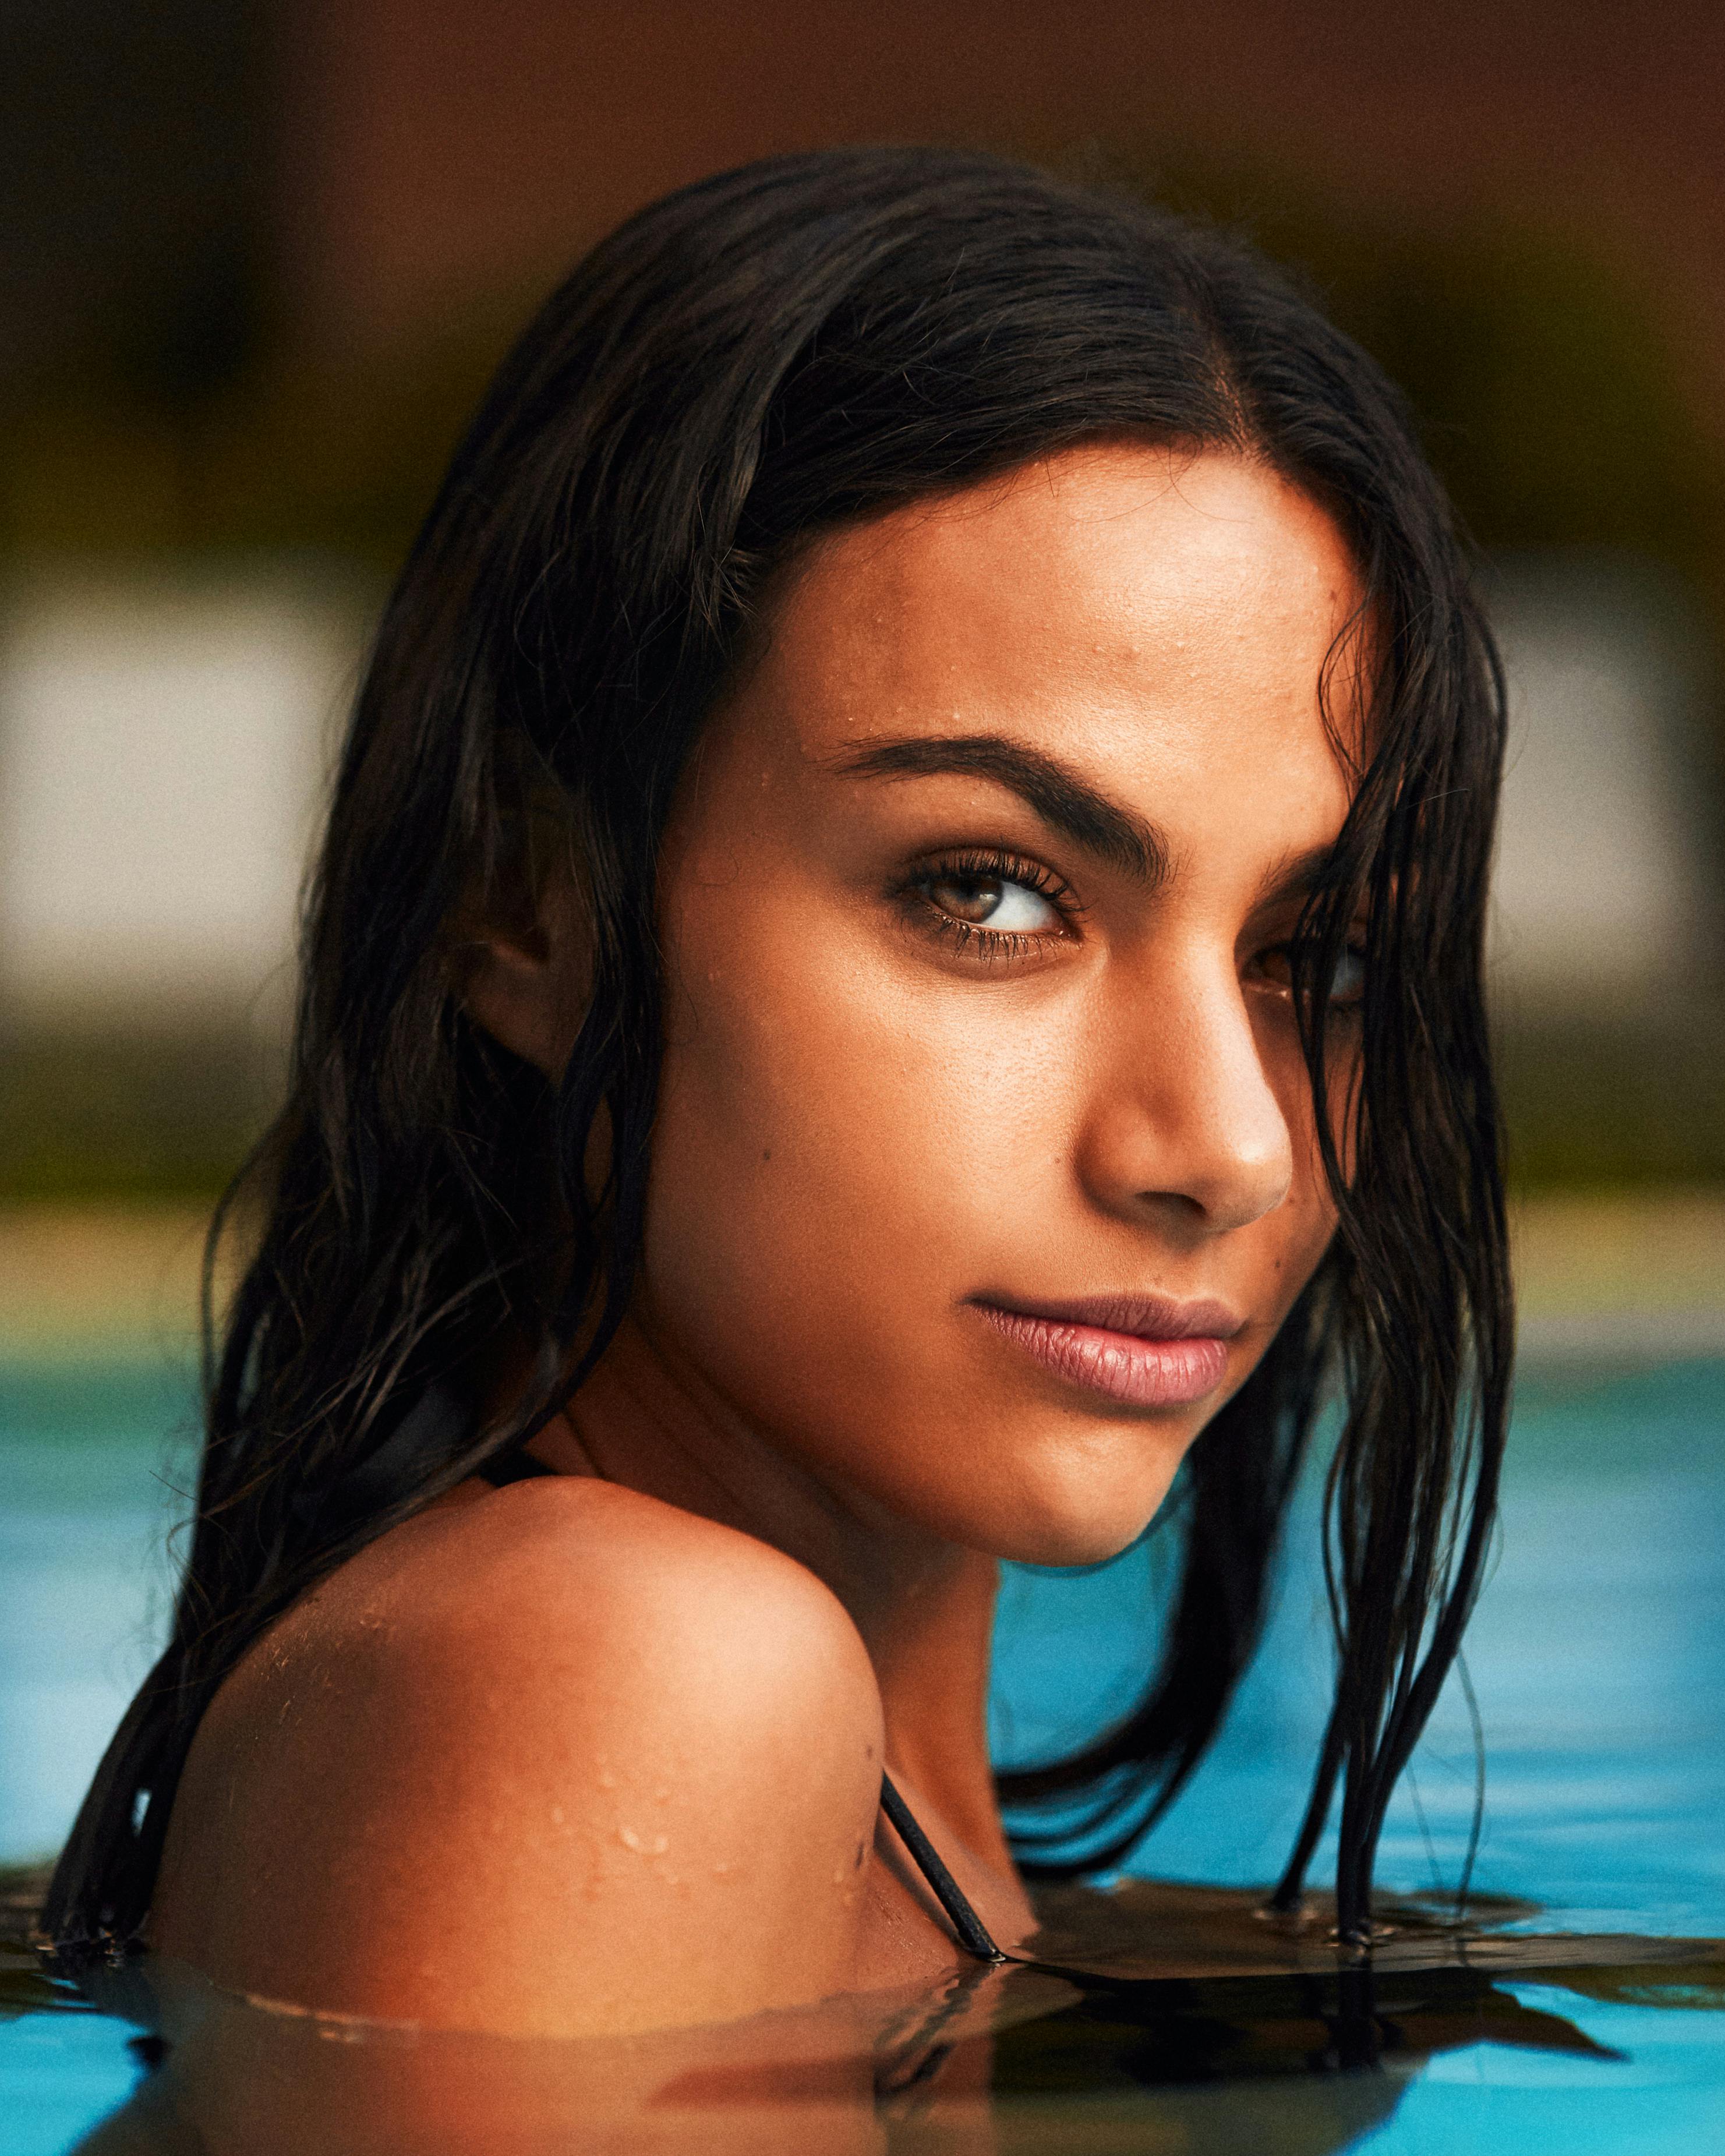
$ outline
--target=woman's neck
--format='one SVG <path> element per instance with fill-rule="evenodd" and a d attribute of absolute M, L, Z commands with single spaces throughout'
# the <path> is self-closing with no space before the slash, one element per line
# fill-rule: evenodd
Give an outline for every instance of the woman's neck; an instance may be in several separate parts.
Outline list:
<path fill-rule="evenodd" d="M 986 1707 L 998 1567 L 993 1560 L 914 1528 L 845 1480 L 818 1471 L 752 1429 L 721 1398 L 675 1366 L 634 1318 L 629 1318 L 569 1408 L 535 1440 L 532 1451 L 547 1465 L 567 1472 L 595 1475 L 757 1537 L 806 1566 L 839 1598 L 858 1627 L 875 1667 L 884 1707 L 889 1763 L 979 1858 L 1009 1870 L 987 1748 Z"/>

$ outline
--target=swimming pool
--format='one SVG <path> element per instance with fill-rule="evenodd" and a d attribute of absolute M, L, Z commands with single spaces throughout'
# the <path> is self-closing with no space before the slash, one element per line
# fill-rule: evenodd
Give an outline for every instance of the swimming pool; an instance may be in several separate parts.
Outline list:
<path fill-rule="evenodd" d="M 1725 1938 L 1725 1362 L 1609 1368 L 1571 1360 L 1524 1376 L 1506 1488 L 1502 1549 L 1469 1641 L 1468 1663 L 1485 1729 L 1490 1779 L 1476 1886 L 1511 1901 L 1481 1966 L 1384 1969 L 1370 1999 L 1296 1974 L 1217 1974 L 1037 1994 L 1029 1978 L 945 2041 L 974 2116 L 937 2128 L 906 2089 L 871 2103 L 868 2140 L 803 2094 L 794 2133 L 824 2148 L 1299 2151 L 1346 2148 L 1395 2156 L 1486 2150 L 1623 2156 L 1725 2145 L 1725 1964 L 1712 1950 L 1661 1948 L 1661 1938 Z M 40 1856 L 62 1832 L 98 1748 L 145 1661 L 169 1582 L 159 1546 L 187 1461 L 160 1434 L 185 1419 L 183 1377 L 162 1365 L 33 1364 L 6 1370 L 0 1424 L 0 1862 Z M 1324 1635 L 1309 1500 L 1296 1520 L 1273 1627 L 1213 1757 L 1137 1860 L 1144 1874 L 1244 1887 L 1272 1875 L 1291 1836 L 1326 1690 Z M 1086 1575 L 1013 1574 L 1003 1599 L 995 1736 L 1002 1753 L 1034 1753 L 1125 1698 L 1157 1559 L 1154 1537 L 1144 1552 Z M 58 2156 L 129 2094 L 141 2071 L 126 2020 L 54 1999 L 26 1956 L 0 1955 L 0 2156 Z M 1451 1684 L 1388 1825 L 1379 1877 L 1413 1894 L 1454 1883 L 1468 1841 L 1476 1772 L 1466 1702 Z M 719 2147 L 713 2113 L 660 2112 L 644 2146 Z M 1571 1950 L 1556 1934 L 1644 1934 L 1654 1945 Z M 472 2069 L 496 2090 L 501 2055 L 478 2047 Z M 491 2107 L 495 2144 L 531 2145 Z"/>

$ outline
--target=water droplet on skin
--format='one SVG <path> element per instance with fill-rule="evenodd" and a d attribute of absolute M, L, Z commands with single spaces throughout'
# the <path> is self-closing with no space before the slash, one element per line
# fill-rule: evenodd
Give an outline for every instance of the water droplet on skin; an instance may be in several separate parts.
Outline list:
<path fill-rule="evenodd" d="M 608 1768 L 600 1768 L 598 1775 L 598 1785 L 603 1789 L 614 1789 L 617 1785 L 616 1777 Z"/>

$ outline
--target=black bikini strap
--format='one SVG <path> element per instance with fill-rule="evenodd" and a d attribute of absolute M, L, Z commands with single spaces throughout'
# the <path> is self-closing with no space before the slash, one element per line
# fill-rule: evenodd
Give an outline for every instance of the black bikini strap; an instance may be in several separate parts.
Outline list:
<path fill-rule="evenodd" d="M 498 1488 L 528 1479 L 553 1475 L 557 1471 L 524 1450 L 515 1450 L 485 1460 L 474 1471 L 477 1476 Z"/>
<path fill-rule="evenodd" d="M 929 1841 L 889 1777 L 882 1773 L 881 1807 L 947 1915 L 965 1951 L 980 1961 L 999 1964 L 1007 1959 Z"/>
<path fill-rule="evenodd" d="M 459 1451 L 474 1429 L 472 1408 L 446 1384 L 434 1380 L 375 1450 L 331 1486 L 304 1488 L 293 1500 L 293 1511 L 306 1527 L 339 1535 L 412 1495 L 423 1481 Z"/>

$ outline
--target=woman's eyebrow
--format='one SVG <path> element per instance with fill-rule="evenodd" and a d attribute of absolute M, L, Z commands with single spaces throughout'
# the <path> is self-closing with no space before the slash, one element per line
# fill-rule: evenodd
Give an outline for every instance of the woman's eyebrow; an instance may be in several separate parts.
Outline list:
<path fill-rule="evenodd" d="M 1334 844 L 1322 844 L 1284 859 L 1271 870 L 1260 886 L 1257 903 L 1260 907 L 1306 901 L 1325 881 L 1335 856 Z"/>
<path fill-rule="evenodd" d="M 995 734 L 942 737 L 917 736 L 873 741 L 832 767 L 846 776 L 892 778 L 956 773 L 986 778 L 1016 793 L 1047 824 L 1090 853 L 1154 887 L 1164 880 L 1169 870 L 1169 847 L 1155 826 L 1106 797 L 1065 763 L 1038 749 Z"/>

